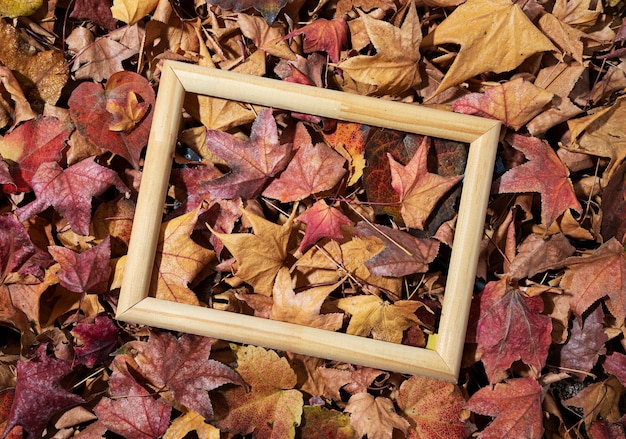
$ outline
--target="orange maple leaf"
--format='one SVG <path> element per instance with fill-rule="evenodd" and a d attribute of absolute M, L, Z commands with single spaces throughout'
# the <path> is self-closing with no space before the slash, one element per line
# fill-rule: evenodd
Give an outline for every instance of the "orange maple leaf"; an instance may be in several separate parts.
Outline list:
<path fill-rule="evenodd" d="M 439 200 L 444 194 L 461 180 L 463 176 L 445 177 L 435 174 L 429 173 L 427 167 L 427 158 L 429 147 L 427 138 L 425 137 L 409 163 L 405 166 L 395 161 L 391 155 L 387 153 L 390 164 L 393 189 L 401 196 L 401 214 L 406 226 L 412 228 L 423 229 L 425 223 Z M 406 136 L 405 143 L 412 140 L 413 136 Z"/>

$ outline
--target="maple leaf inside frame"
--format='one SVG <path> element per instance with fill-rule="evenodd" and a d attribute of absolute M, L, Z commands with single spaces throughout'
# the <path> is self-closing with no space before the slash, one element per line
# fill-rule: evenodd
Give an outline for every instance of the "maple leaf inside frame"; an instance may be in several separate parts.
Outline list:
<path fill-rule="evenodd" d="M 206 182 L 205 187 L 215 197 L 230 199 L 240 197 L 244 199 L 251 199 L 259 195 L 266 185 L 270 178 L 276 175 L 284 169 L 291 157 L 292 144 L 280 144 L 276 123 L 270 109 L 264 109 L 259 114 L 252 125 L 250 139 L 246 141 L 237 138 L 230 134 L 215 130 L 207 130 L 206 137 L 206 144 L 208 149 L 227 162 L 231 172 L 221 177 Z"/>
<path fill-rule="evenodd" d="M 440 198 L 463 178 L 463 176 L 444 177 L 427 171 L 427 159 L 429 147 L 429 138 L 425 137 L 406 167 L 399 163 L 388 153 L 392 179 L 391 184 L 393 188 L 400 196 L 401 214 L 406 226 L 412 228 L 423 229 L 426 222 Z M 403 143 L 415 143 L 415 136 L 407 135 Z"/>

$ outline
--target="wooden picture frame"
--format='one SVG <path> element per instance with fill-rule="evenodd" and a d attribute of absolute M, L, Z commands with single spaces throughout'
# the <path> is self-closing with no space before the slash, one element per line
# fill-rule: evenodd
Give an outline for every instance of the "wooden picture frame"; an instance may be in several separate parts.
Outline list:
<path fill-rule="evenodd" d="M 170 61 L 164 61 L 146 155 L 116 316 L 118 320 L 238 342 L 402 373 L 420 375 L 456 382 L 460 368 L 468 318 L 501 124 L 494 120 L 341 92 Z M 148 295 L 171 166 L 182 116 L 183 99 L 187 92 L 335 119 L 464 142 L 470 144 L 440 322 L 435 349 L 419 348 L 203 307 L 156 299 Z"/>

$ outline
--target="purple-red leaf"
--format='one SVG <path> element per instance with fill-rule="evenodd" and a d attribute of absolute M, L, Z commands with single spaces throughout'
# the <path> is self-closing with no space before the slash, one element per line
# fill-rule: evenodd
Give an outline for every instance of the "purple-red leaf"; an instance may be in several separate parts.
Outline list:
<path fill-rule="evenodd" d="M 91 198 L 100 195 L 111 186 L 115 186 L 121 193 L 129 190 L 114 171 L 99 165 L 91 157 L 71 166 L 64 170 L 56 163 L 48 162 L 41 165 L 33 178 L 32 184 L 37 198 L 29 204 L 18 209 L 17 214 L 21 221 L 25 220 L 52 206 L 64 217 L 69 221 L 70 225 L 75 232 L 84 235 L 88 235 L 91 216 Z"/>
<path fill-rule="evenodd" d="M 118 331 L 116 326 L 110 318 L 104 316 L 96 318 L 94 324 L 79 323 L 72 329 L 71 333 L 77 340 L 78 345 L 74 349 L 78 361 L 88 367 L 92 367 L 97 363 L 105 362 L 117 344 L 118 340 Z"/>
<path fill-rule="evenodd" d="M 303 34 L 305 35 L 303 47 L 305 53 L 320 51 L 326 52 L 333 63 L 338 63 L 340 58 L 340 52 L 343 47 L 347 46 L 347 34 L 348 28 L 347 24 L 343 18 L 336 18 L 332 20 L 328 20 L 323 18 L 318 18 L 305 26 L 285 36 L 284 39 Z"/>
<path fill-rule="evenodd" d="M 37 350 L 36 357 L 29 360 L 19 360 L 17 364 L 17 384 L 15 392 L 15 397 L 3 437 L 16 425 L 20 425 L 34 437 L 42 437 L 42 433 L 51 417 L 61 409 L 84 402 L 83 398 L 78 395 L 70 393 L 61 386 L 61 380 L 72 371 L 72 362 L 51 357 L 46 354 L 46 345 L 40 345 Z"/>
<path fill-rule="evenodd" d="M 299 247 L 299 251 L 303 252 L 320 239 L 326 237 L 339 241 L 343 238 L 343 234 L 341 230 L 341 226 L 351 225 L 352 221 L 337 209 L 326 204 L 325 200 L 320 200 L 295 219 L 307 225 L 304 237 Z"/>
<path fill-rule="evenodd" d="M 32 275 L 40 279 L 43 279 L 43 269 L 48 267 L 53 262 L 49 255 L 40 249 L 33 244 L 29 235 L 23 224 L 18 221 L 14 215 L 7 214 L 0 216 L 0 283 L 7 281 L 7 276 L 11 273 L 17 273 L 20 275 Z"/>
<path fill-rule="evenodd" d="M 110 257 L 110 238 L 108 235 L 100 244 L 81 253 L 77 253 L 65 247 L 59 246 L 49 246 L 48 251 L 60 265 L 61 269 L 58 275 L 61 285 L 71 291 L 78 293 L 105 293 L 108 289 L 108 282 L 111 270 L 109 265 Z"/>

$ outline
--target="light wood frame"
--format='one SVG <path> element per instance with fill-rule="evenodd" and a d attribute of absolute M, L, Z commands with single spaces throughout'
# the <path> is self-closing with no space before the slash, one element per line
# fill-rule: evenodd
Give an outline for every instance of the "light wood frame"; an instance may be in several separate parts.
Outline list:
<path fill-rule="evenodd" d="M 116 316 L 119 320 L 307 355 L 408 374 L 420 375 L 456 382 L 460 368 L 484 222 L 501 125 L 498 121 L 413 105 L 230 72 L 177 62 L 165 61 L 163 66 L 146 155 Z M 170 171 L 181 120 L 183 101 L 186 92 L 391 129 L 470 143 L 455 235 L 435 349 L 418 348 L 288 323 L 153 298 L 148 295 Z"/>

